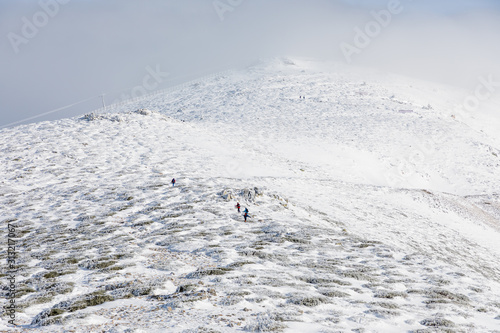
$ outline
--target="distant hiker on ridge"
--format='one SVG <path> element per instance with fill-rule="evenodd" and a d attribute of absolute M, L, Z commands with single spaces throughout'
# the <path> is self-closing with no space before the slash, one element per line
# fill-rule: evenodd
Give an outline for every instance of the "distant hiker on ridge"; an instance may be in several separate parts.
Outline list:
<path fill-rule="evenodd" d="M 173 187 L 174 185 L 175 187 L 175 183 L 176 181 L 174 177 L 171 181 Z"/>
<path fill-rule="evenodd" d="M 240 202 L 238 202 L 235 207 L 237 208 L 238 212 L 240 212 L 240 207 L 241 207 L 239 203 Z"/>
<path fill-rule="evenodd" d="M 244 222 L 246 222 L 248 217 L 249 217 L 248 212 L 245 212 L 243 216 L 244 216 Z"/>

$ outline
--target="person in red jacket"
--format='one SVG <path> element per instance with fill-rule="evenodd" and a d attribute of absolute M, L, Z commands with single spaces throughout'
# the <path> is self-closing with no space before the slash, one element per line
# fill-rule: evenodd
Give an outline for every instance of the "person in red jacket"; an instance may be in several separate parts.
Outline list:
<path fill-rule="evenodd" d="M 238 212 L 240 212 L 240 207 L 241 207 L 239 203 L 240 202 L 238 202 L 235 207 L 237 208 Z"/>

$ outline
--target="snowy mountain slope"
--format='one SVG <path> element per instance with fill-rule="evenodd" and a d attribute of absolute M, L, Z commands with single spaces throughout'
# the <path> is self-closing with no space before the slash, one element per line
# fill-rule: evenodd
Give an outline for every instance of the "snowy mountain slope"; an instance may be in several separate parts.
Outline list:
<path fill-rule="evenodd" d="M 210 332 L 266 331 L 311 332 L 396 332 L 438 330 L 484 332 L 497 332 L 500 326 L 499 197 L 495 192 L 498 181 L 493 136 L 473 130 L 464 131 L 464 125 L 432 111 L 415 107 L 415 102 L 405 102 L 404 107 L 415 112 L 405 113 L 382 83 L 363 83 L 357 74 L 308 73 L 311 67 L 279 63 L 216 79 L 125 108 L 121 113 L 35 124 L 2 130 L 0 198 L 4 231 L 8 220 L 15 225 L 19 239 L 17 321 L 27 331 L 79 331 Z M 424 163 L 414 163 L 412 177 L 401 175 L 394 163 L 404 159 L 410 144 L 431 138 L 439 131 L 448 133 L 451 141 L 426 152 Z M 234 208 L 237 199 L 253 216 L 247 224 Z M 126 112 L 144 106 L 159 112 Z M 179 181 L 174 188 L 169 183 L 173 176 Z M 3 315 L 0 328 L 9 329 Z"/>
<path fill-rule="evenodd" d="M 131 109 L 146 107 L 179 119 L 201 122 L 219 133 L 236 133 L 232 139 L 238 147 L 251 140 L 252 149 L 278 154 L 283 158 L 316 168 L 315 173 L 341 180 L 399 187 L 426 188 L 464 195 L 479 194 L 498 187 L 500 159 L 499 143 L 497 131 L 488 133 L 475 130 L 461 120 L 451 118 L 458 103 L 462 103 L 455 90 L 436 85 L 434 95 L 430 95 L 429 87 L 422 91 L 422 82 L 398 83 L 403 79 L 390 77 L 372 78 L 373 74 L 351 73 L 340 67 L 327 70 L 313 62 L 288 62 L 253 68 L 250 72 L 206 81 L 180 90 L 169 95 L 130 105 Z M 429 102 L 437 103 L 436 109 L 429 109 Z M 408 98 L 414 94 L 414 101 Z M 371 166 L 367 172 L 366 164 Z"/>

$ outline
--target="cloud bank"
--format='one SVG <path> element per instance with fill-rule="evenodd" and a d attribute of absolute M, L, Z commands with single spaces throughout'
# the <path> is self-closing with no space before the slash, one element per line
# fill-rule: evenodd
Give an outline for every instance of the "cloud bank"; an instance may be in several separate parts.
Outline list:
<path fill-rule="evenodd" d="M 100 106 L 102 101 L 98 96 L 104 93 L 109 102 L 134 93 L 133 88 L 138 86 L 160 88 L 224 69 L 246 65 L 257 59 L 279 56 L 301 56 L 348 63 L 353 66 L 367 66 L 432 80 L 468 87 L 475 86 L 478 76 L 497 75 L 500 82 L 500 4 L 496 1 L 433 1 L 390 0 L 386 1 L 268 0 L 195 0 L 179 1 L 151 0 L 147 1 L 119 0 L 100 1 L 54 0 L 26 1 L 0 1 L 0 76 L 0 127 L 67 105 L 90 98 L 78 107 L 60 111 L 31 121 L 61 118 L 89 111 Z"/>

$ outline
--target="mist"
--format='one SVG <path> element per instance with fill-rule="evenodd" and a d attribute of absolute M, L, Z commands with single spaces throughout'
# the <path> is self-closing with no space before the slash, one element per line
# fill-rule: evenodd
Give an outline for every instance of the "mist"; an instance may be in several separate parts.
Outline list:
<path fill-rule="evenodd" d="M 130 0 L 86 1 L 71 0 L 15 1 L 1 0 L 0 5 L 0 127 L 78 115 L 100 107 L 103 101 L 107 104 L 145 90 L 156 90 L 222 70 L 245 67 L 257 60 L 280 56 L 306 57 L 339 62 L 354 66 L 365 66 L 467 88 L 475 87 L 478 77 L 492 75 L 500 82 L 500 2 L 492 0 L 432 1 L 390 0 L 386 1 L 266 0 L 204 0 L 170 1 L 164 0 L 134 1 Z M 56 112 L 49 112 L 81 101 L 86 101 Z"/>

